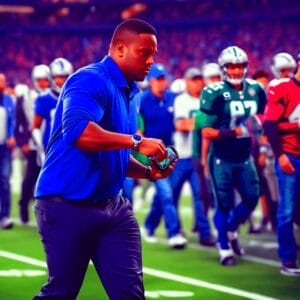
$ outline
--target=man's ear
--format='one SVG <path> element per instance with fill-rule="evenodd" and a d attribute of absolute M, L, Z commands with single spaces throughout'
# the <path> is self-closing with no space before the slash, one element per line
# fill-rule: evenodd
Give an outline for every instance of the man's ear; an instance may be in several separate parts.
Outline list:
<path fill-rule="evenodd" d="M 126 52 L 127 48 L 124 42 L 122 41 L 118 41 L 116 47 L 117 52 L 117 56 L 121 58 L 124 57 L 124 56 Z"/>

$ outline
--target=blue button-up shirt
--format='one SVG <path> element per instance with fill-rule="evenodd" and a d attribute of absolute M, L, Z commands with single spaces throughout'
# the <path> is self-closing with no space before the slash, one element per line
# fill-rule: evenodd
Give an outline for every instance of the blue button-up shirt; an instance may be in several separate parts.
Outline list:
<path fill-rule="evenodd" d="M 134 82 L 129 86 L 117 65 L 110 57 L 106 56 L 102 61 L 82 68 L 76 72 L 69 78 L 64 86 L 57 106 L 45 161 L 37 182 L 35 196 L 40 197 L 55 195 L 71 200 L 92 199 L 101 200 L 117 195 L 122 187 L 127 171 L 130 153 L 130 149 L 123 149 L 107 151 L 84 151 L 75 146 L 76 141 L 89 122 L 95 122 L 105 129 L 114 132 L 126 134 L 132 134 L 136 131 L 137 123 L 137 107 L 131 100 L 138 90 Z"/>

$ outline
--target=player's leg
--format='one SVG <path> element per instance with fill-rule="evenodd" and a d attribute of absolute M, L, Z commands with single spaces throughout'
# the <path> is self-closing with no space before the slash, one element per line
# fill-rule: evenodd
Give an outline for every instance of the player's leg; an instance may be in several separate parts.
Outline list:
<path fill-rule="evenodd" d="M 223 265 L 231 265 L 235 264 L 235 261 L 232 250 L 230 246 L 227 233 L 228 231 L 228 217 L 230 212 L 234 206 L 233 180 L 232 175 L 232 163 L 228 161 L 219 159 L 218 157 L 211 156 L 209 160 L 209 166 L 211 179 L 212 189 L 216 204 L 214 220 L 215 225 L 218 235 L 217 239 L 218 243 L 220 262 Z"/>
<path fill-rule="evenodd" d="M 139 300 L 144 299 L 144 292 L 142 266 L 141 243 L 140 233 L 138 224 L 133 214 L 132 208 L 128 200 L 120 196 L 116 201 L 111 202 L 106 209 L 107 220 L 105 233 L 102 235 L 92 259 L 98 274 L 110 300 L 116 300 L 120 299 L 129 300 Z"/>
<path fill-rule="evenodd" d="M 10 218 L 11 203 L 10 182 L 9 182 L 11 174 L 12 168 L 12 163 L 11 150 L 5 145 L 0 145 L 0 229 L 9 229 L 13 227 L 13 223 Z"/>
<path fill-rule="evenodd" d="M 88 264 L 92 252 L 93 246 L 94 233 L 91 227 L 95 221 L 93 218 L 98 219 L 98 215 L 89 213 L 91 209 L 80 207 L 74 204 L 70 204 L 63 200 L 56 198 L 50 199 L 36 200 L 35 211 L 38 228 L 45 251 L 49 275 L 48 281 L 41 289 L 38 295 L 35 296 L 34 300 L 43 299 L 62 299 L 71 300 L 75 299 L 80 289 Z"/>
<path fill-rule="evenodd" d="M 228 222 L 228 230 L 233 232 L 237 230 L 240 224 L 244 223 L 255 208 L 258 202 L 259 198 L 259 181 L 257 173 L 254 165 L 250 157 L 247 161 L 240 163 L 236 164 L 236 168 L 234 173 L 234 177 L 233 179 L 236 187 L 241 196 L 241 202 L 233 209 Z"/>
<path fill-rule="evenodd" d="M 280 200 L 278 204 L 277 221 L 277 235 L 279 247 L 278 252 L 282 265 L 282 273 L 286 275 L 290 275 L 295 273 L 298 277 L 300 274 L 300 269 L 296 267 L 297 255 L 297 247 L 295 238 L 293 230 L 293 213 L 295 208 L 295 204 L 299 202 L 300 188 L 300 160 L 295 158 L 294 159 L 291 155 L 290 159 L 292 163 L 296 170 L 294 174 L 288 174 L 284 172 L 276 164 L 276 169 L 277 173 L 279 186 Z M 292 265 L 292 267 L 285 268 L 286 265 Z"/>
<path fill-rule="evenodd" d="M 194 210 L 196 225 L 199 231 L 199 243 L 205 246 L 214 246 L 215 244 L 215 240 L 211 234 L 210 224 L 209 223 L 208 218 L 204 211 L 203 203 L 203 199 L 201 197 L 199 181 L 199 177 L 197 171 L 194 169 L 192 163 L 191 166 L 191 170 L 189 175 L 189 179 L 188 179 L 191 186 L 193 198 Z"/>

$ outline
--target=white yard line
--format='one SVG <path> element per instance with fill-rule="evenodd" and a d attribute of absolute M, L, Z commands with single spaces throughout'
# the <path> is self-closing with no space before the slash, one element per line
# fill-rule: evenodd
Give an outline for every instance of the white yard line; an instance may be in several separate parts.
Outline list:
<path fill-rule="evenodd" d="M 244 297 L 248 299 L 259 300 L 277 300 L 274 298 L 234 288 L 222 285 L 211 283 L 204 281 L 175 274 L 150 268 L 144 267 L 143 269 L 144 273 L 153 276 L 169 280 L 175 281 L 189 285 L 206 288 L 218 291 L 218 292 L 230 294 L 239 296 Z M 43 261 L 6 251 L 0 250 L 0 256 L 10 259 L 22 262 L 36 266 L 46 268 L 46 263 Z"/>
<path fill-rule="evenodd" d="M 244 260 L 249 261 L 266 265 L 278 268 L 280 268 L 281 265 L 279 261 L 277 261 L 270 259 L 261 258 L 257 256 L 250 255 L 246 255 L 241 258 Z M 188 246 L 186 247 L 193 249 L 199 249 L 210 252 L 215 252 L 217 251 L 216 248 L 211 248 L 202 246 L 198 244 L 192 243 L 188 243 Z M 167 244 L 167 242 L 165 239 L 159 238 L 158 241 L 163 244 Z M 260 243 L 263 244 L 263 242 Z"/>
<path fill-rule="evenodd" d="M 280 268 L 281 265 L 279 261 L 274 261 L 276 260 L 262 258 L 257 256 L 250 255 L 246 255 L 242 258 L 245 260 L 270 266 L 278 268 Z M 205 251 L 216 252 L 216 248 L 214 248 L 204 247 L 196 243 L 190 242 L 188 244 L 188 248 L 195 249 L 200 249 Z M 252 240 L 252 245 L 253 243 L 258 247 L 263 247 L 265 244 L 265 242 L 259 240 L 255 240 L 254 243 Z M 160 244 L 164 244 L 167 245 L 167 240 L 163 238 L 159 238 L 157 239 Z M 28 224 L 22 226 L 36 227 L 36 225 L 35 221 L 32 221 Z M 13 218 L 14 223 L 21 225 L 23 225 L 22 224 L 19 219 L 15 218 Z"/>
<path fill-rule="evenodd" d="M 218 291 L 222 293 L 225 293 L 239 296 L 244 297 L 248 299 L 259 300 L 276 300 L 276 298 L 266 296 L 255 293 L 249 292 L 242 290 L 222 285 L 210 283 L 208 282 L 196 279 L 178 275 L 163 271 L 161 271 L 144 267 L 144 273 L 150 275 L 157 277 L 166 279 L 199 287 L 202 287 Z"/>

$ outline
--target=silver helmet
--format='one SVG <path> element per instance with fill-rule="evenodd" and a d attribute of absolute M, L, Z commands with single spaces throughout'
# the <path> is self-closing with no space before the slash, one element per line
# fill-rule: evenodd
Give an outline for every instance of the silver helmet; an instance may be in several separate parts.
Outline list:
<path fill-rule="evenodd" d="M 218 63 L 221 68 L 225 80 L 234 85 L 240 84 L 246 75 L 248 62 L 248 57 L 244 50 L 236 46 L 232 46 L 225 48 L 220 54 L 218 59 Z M 227 70 L 227 66 L 230 64 L 243 64 L 244 66 L 244 70 L 243 75 L 239 78 L 230 78 L 228 75 Z"/>
<path fill-rule="evenodd" d="M 52 87 L 52 89 L 56 91 L 56 92 L 60 92 L 61 88 L 54 83 L 53 78 L 53 77 L 60 76 L 68 76 L 72 74 L 73 72 L 73 66 L 71 63 L 71 62 L 64 58 L 59 57 L 59 58 L 54 59 L 50 64 L 50 72 L 52 79 L 52 83 L 51 81 Z"/>
<path fill-rule="evenodd" d="M 202 70 L 203 77 L 206 84 L 209 84 L 210 82 L 210 78 L 215 77 L 220 77 L 221 80 L 222 75 L 222 71 L 220 67 L 217 63 L 207 63 L 203 65 Z"/>
<path fill-rule="evenodd" d="M 279 79 L 280 78 L 280 74 L 283 69 L 290 69 L 289 77 L 292 77 L 294 72 L 296 69 L 296 62 L 292 55 L 286 52 L 282 52 L 275 55 L 272 60 L 271 70 L 275 78 Z"/>
<path fill-rule="evenodd" d="M 50 70 L 48 66 L 44 64 L 41 64 L 34 66 L 32 70 L 31 76 L 34 88 L 38 91 L 41 92 L 45 90 L 46 89 L 41 88 L 38 83 L 38 79 L 46 79 L 50 82 L 51 81 Z"/>

